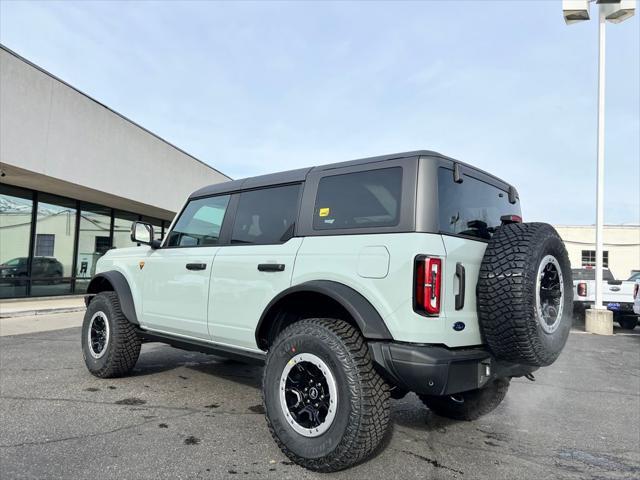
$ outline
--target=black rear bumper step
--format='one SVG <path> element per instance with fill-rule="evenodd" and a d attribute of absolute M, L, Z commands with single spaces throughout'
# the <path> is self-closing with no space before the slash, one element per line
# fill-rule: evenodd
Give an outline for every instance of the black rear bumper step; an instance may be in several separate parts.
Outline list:
<path fill-rule="evenodd" d="M 516 377 L 528 375 L 539 368 L 537 367 L 498 361 L 487 351 L 481 348 L 453 349 L 438 345 L 416 345 L 388 342 L 369 342 L 369 348 L 374 361 L 387 379 L 402 389 L 420 394 L 437 395 L 447 395 L 481 388 L 490 380 L 499 377 Z"/>

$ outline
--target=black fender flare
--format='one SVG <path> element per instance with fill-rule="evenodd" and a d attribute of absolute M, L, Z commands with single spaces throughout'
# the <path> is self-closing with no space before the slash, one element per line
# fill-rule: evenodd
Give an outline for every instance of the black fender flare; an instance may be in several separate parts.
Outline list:
<path fill-rule="evenodd" d="M 105 282 L 109 283 L 118 296 L 123 314 L 129 322 L 135 325 L 139 325 L 135 309 L 133 298 L 129 284 L 125 276 L 121 273 L 117 271 L 107 271 L 98 274 L 93 277 L 88 286 L 87 291 L 87 295 L 93 295 L 109 289 L 104 287 Z M 87 297 L 87 306 L 90 301 L 91 297 Z"/>
<path fill-rule="evenodd" d="M 278 304 L 292 294 L 304 292 L 321 294 L 331 298 L 343 307 L 351 316 L 366 339 L 377 340 L 394 340 L 381 316 L 372 304 L 361 294 L 352 288 L 339 282 L 324 280 L 315 280 L 295 285 L 281 292 L 271 300 L 264 310 L 256 327 L 255 333 L 256 343 L 259 347 L 264 349 L 262 343 L 262 330 L 269 327 L 265 322 L 271 317 L 271 313 Z"/>

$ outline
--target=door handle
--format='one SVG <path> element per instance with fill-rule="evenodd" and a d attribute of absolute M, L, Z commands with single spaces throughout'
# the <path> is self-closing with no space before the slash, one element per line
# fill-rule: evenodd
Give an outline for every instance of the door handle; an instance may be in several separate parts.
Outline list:
<path fill-rule="evenodd" d="M 257 269 L 259 270 L 257 271 L 268 272 L 281 272 L 285 270 L 285 264 L 265 263 L 261 264 L 258 264 Z"/>
<path fill-rule="evenodd" d="M 205 270 L 207 265 L 205 264 L 207 263 L 187 263 L 186 265 L 186 269 L 189 270 Z"/>
<path fill-rule="evenodd" d="M 465 267 L 459 261 L 456 265 L 456 271 L 455 275 L 459 281 L 459 293 L 455 295 L 455 310 L 460 310 L 464 307 L 465 295 L 465 285 L 466 281 L 465 276 Z"/>

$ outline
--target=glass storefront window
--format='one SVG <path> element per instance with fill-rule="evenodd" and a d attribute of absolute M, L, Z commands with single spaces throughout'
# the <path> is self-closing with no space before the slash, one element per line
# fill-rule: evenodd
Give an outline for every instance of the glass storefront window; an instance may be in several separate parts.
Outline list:
<path fill-rule="evenodd" d="M 6 298 L 21 297 L 27 295 L 28 276 L 29 246 L 31 232 L 32 202 L 31 193 L 2 184 L 0 188 L 0 298 Z"/>
<path fill-rule="evenodd" d="M 8 185 L 3 183 L 0 187 L 0 298 L 37 297 L 86 292 L 87 286 L 94 275 L 97 260 L 110 249 L 137 246 L 130 239 L 131 224 L 140 219 L 153 225 L 155 239 L 161 239 L 165 229 L 170 222 L 125 211 L 113 210 L 109 207 L 85 203 L 51 194 Z"/>
<path fill-rule="evenodd" d="M 89 282 L 95 272 L 96 263 L 99 258 L 111 248 L 111 210 L 107 207 L 83 205 L 80 214 L 80 220 L 77 251 L 76 277 L 75 292 L 80 293 L 85 292 Z"/>
<path fill-rule="evenodd" d="M 138 220 L 139 216 L 131 213 L 119 211 L 115 211 L 113 239 L 113 246 L 117 248 L 134 247 L 138 244 L 131 241 L 131 226 L 133 222 Z"/>
<path fill-rule="evenodd" d="M 73 259 L 76 216 L 76 210 L 75 201 L 39 193 L 37 207 L 36 231 L 31 269 L 31 295 L 40 296 L 67 294 L 71 292 L 71 278 L 73 274 Z"/>
<path fill-rule="evenodd" d="M 153 226 L 154 232 L 154 239 L 159 240 L 163 239 L 162 238 L 163 234 L 162 225 L 163 227 L 163 221 L 155 218 L 144 216 L 142 216 L 142 221 L 149 223 Z"/>

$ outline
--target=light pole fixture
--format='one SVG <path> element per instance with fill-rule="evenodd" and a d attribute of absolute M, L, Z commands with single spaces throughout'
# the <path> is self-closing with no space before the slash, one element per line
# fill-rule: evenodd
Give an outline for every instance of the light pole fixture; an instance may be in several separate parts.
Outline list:
<path fill-rule="evenodd" d="M 603 266 L 603 227 L 604 205 L 604 181 L 605 99 L 605 28 L 606 22 L 619 23 L 633 16 L 635 12 L 636 0 L 595 0 L 599 8 L 599 50 L 598 73 L 598 121 L 597 144 L 597 175 L 596 198 L 596 236 L 595 309 L 604 309 L 602 294 Z M 563 15 L 566 23 L 571 24 L 590 19 L 589 11 L 592 0 L 562 0 Z"/>

